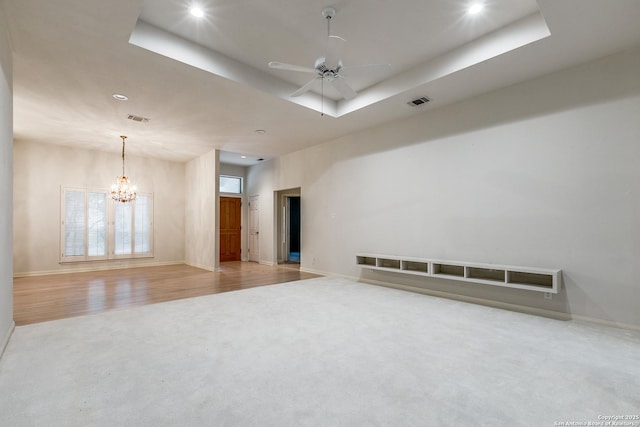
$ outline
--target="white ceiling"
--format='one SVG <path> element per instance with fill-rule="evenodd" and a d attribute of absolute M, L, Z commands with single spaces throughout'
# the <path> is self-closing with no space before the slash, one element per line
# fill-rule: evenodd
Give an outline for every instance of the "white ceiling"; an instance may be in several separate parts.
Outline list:
<path fill-rule="evenodd" d="M 119 152 L 122 133 L 129 136 L 126 153 L 183 161 L 217 148 L 225 162 L 247 165 L 326 141 L 380 123 L 415 114 L 619 51 L 640 44 L 640 0 L 485 0 L 485 11 L 475 16 L 466 15 L 467 0 L 339 0 L 325 3 L 306 0 L 198 0 L 207 15 L 200 21 L 188 14 L 189 0 L 0 0 L 8 25 L 14 53 L 14 137 L 74 147 Z M 348 81 L 360 94 L 348 102 L 326 87 L 324 100 L 316 90 L 296 99 L 288 96 L 313 75 L 267 68 L 271 60 L 311 67 L 317 57 L 329 52 L 328 60 L 342 59 L 346 66 L 379 63 L 391 64 L 389 74 L 363 78 L 348 76 Z M 346 38 L 346 43 L 333 41 L 327 47 L 326 22 L 320 13 L 325 6 L 334 6 L 338 12 L 331 25 L 332 33 Z M 410 107 L 405 103 L 423 95 L 433 100 L 423 107 Z M 148 117 L 148 124 L 127 120 L 128 114 Z M 127 94 L 129 101 L 114 101 L 112 93 Z"/>

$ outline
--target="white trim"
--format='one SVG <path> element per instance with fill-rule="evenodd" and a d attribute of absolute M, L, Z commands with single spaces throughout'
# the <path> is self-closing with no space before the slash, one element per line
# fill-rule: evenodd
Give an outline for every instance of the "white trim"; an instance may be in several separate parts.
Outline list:
<path fill-rule="evenodd" d="M 260 239 L 259 235 L 260 227 L 260 194 L 248 196 L 247 203 L 247 222 L 246 226 L 247 234 L 246 233 L 247 244 L 246 257 L 249 262 L 260 262 Z M 254 238 L 257 243 L 253 248 L 255 252 L 250 252 Z M 252 230 L 252 219 L 255 219 L 256 227 Z M 252 202 L 257 205 L 258 209 L 252 208 Z M 251 234 L 253 230 L 254 234 Z"/>
<path fill-rule="evenodd" d="M 0 359 L 1 359 L 8 345 L 10 339 L 14 330 L 15 330 L 15 323 L 13 320 L 11 326 L 2 341 L 0 341 Z"/>
<path fill-rule="evenodd" d="M 360 279 L 350 276 L 342 275 L 338 274 L 330 273 L 318 270 L 311 269 L 304 267 L 301 266 L 299 270 L 302 272 L 313 274 L 330 277 L 336 277 L 357 281 Z"/>
<path fill-rule="evenodd" d="M 401 285 L 388 282 L 325 272 L 301 267 L 300 271 L 330 277 L 335 277 L 347 279 L 358 282 L 412 292 L 464 302 L 528 314 L 560 320 L 569 321 L 569 320 L 634 331 L 640 331 L 640 325 L 630 324 L 568 313 L 542 309 L 538 308 L 467 296 L 405 285 Z"/>
<path fill-rule="evenodd" d="M 636 325 L 618 322 L 610 321 L 609 320 L 592 318 L 587 316 L 573 315 L 569 315 L 571 320 L 586 323 L 591 323 L 603 326 L 612 327 L 634 331 L 640 332 L 640 325 Z"/>
<path fill-rule="evenodd" d="M 86 265 L 91 262 L 85 262 L 77 263 L 82 266 L 79 268 L 67 268 L 56 270 L 50 270 L 14 273 L 14 278 L 61 274 L 111 270 L 144 267 L 153 267 L 174 265 L 178 265 L 182 264 L 189 265 L 184 261 L 154 262 L 148 262 L 144 263 L 140 262 L 131 262 L 126 264 L 116 263 L 119 261 L 130 261 L 135 259 L 120 259 L 122 260 L 96 261 L 101 265 Z"/>
<path fill-rule="evenodd" d="M 216 269 L 215 267 L 200 265 L 201 264 L 191 263 L 185 262 L 186 265 L 193 267 L 198 268 L 212 272 L 221 271 L 220 269 Z"/>
<path fill-rule="evenodd" d="M 364 279 L 355 280 L 365 283 L 425 294 L 433 296 L 502 309 L 566 321 L 570 320 L 596 324 L 611 327 L 636 331 L 640 331 L 640 325 L 636 325 L 617 322 L 585 316 L 577 315 L 570 313 L 554 311 L 485 299 L 420 288 L 404 285 L 400 285 L 381 281 Z"/>

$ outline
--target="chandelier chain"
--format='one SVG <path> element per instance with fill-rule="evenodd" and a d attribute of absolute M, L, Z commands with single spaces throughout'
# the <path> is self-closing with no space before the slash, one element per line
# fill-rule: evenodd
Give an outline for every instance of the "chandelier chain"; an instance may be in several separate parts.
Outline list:
<path fill-rule="evenodd" d="M 125 141 L 127 137 L 125 136 L 121 136 L 123 144 L 122 149 L 122 176 L 125 176 Z"/>

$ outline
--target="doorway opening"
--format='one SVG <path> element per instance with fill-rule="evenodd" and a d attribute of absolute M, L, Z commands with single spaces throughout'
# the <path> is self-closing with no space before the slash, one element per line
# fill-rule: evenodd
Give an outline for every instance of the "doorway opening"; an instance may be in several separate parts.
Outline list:
<path fill-rule="evenodd" d="M 301 236 L 301 202 L 300 189 L 297 188 L 276 192 L 277 214 L 278 218 L 277 223 L 277 234 L 278 238 L 277 247 L 277 263 L 300 265 L 302 253 Z"/>
<path fill-rule="evenodd" d="M 287 236 L 286 240 L 287 244 L 287 262 L 294 263 L 300 263 L 300 196 L 287 196 L 288 212 L 287 231 Z"/>

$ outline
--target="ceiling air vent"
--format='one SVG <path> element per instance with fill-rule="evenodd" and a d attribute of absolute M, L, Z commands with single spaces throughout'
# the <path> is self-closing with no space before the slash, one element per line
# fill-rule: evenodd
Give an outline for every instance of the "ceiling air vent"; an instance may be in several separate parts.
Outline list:
<path fill-rule="evenodd" d="M 421 97 L 419 98 L 418 98 L 408 102 L 407 104 L 413 107 L 419 106 L 427 103 L 431 100 L 426 97 Z"/>
<path fill-rule="evenodd" d="M 128 116 L 129 121 L 130 120 L 132 120 L 138 122 L 144 123 L 148 123 L 150 120 L 151 119 L 147 118 L 130 114 Z"/>

